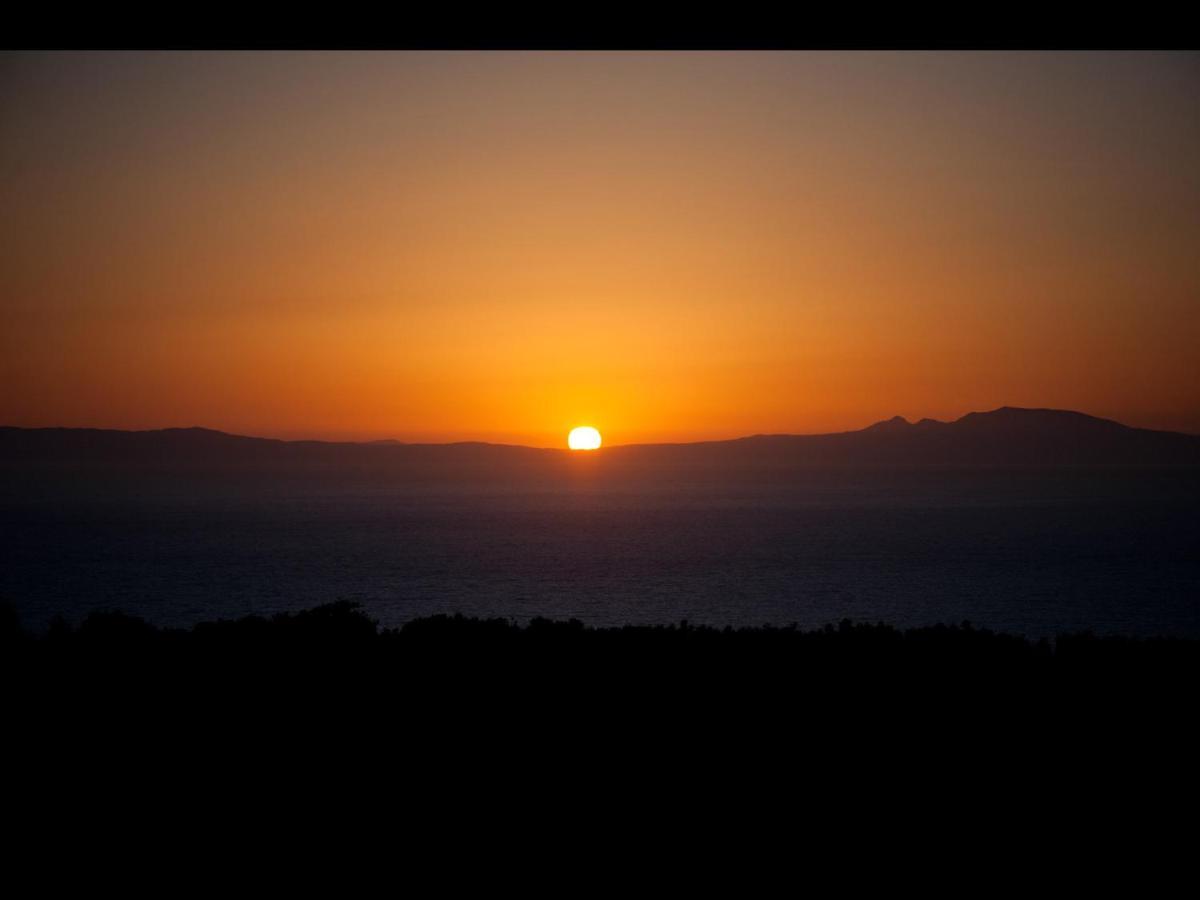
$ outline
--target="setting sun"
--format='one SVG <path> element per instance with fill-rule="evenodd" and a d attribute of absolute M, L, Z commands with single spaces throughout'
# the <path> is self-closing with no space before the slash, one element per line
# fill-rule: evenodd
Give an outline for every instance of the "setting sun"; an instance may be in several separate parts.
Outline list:
<path fill-rule="evenodd" d="M 595 450 L 601 446 L 601 436 L 597 429 L 589 426 L 573 428 L 568 437 L 568 447 L 573 450 Z"/>

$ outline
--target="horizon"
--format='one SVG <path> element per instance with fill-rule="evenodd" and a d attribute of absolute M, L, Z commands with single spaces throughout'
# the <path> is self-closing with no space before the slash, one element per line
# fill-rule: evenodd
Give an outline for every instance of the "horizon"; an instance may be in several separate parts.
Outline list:
<path fill-rule="evenodd" d="M 1057 413 L 1115 424 L 1138 431 L 1152 431 L 1200 437 L 1197 433 L 1167 429 L 1146 429 L 1113 419 L 1081 411 L 1043 407 L 1020 407 L 1007 404 L 990 410 L 970 410 L 952 418 L 943 420 L 926 417 L 915 419 L 898 414 L 854 428 L 835 432 L 808 432 L 804 433 L 771 431 L 694 441 L 612 442 L 605 440 L 604 448 L 621 447 L 660 446 L 731 442 L 762 437 L 818 437 L 859 433 L 880 425 L 889 424 L 898 421 L 909 427 L 919 426 L 923 421 L 943 425 L 952 425 L 970 416 L 986 416 L 1002 412 L 1033 413 Z M 560 444 L 543 446 L 484 440 L 442 441 L 408 441 L 391 438 L 348 440 L 303 437 L 293 438 L 232 432 L 203 425 L 167 426 L 157 428 L 131 429 L 96 428 L 89 426 L 17 426 L 0 423 L 0 429 L 13 428 L 23 430 L 62 430 L 66 431 L 93 430 L 137 434 L 173 431 L 199 431 L 252 439 L 300 443 L 334 443 L 355 444 L 388 443 L 417 446 L 451 446 L 461 444 L 478 444 L 542 450 L 562 450 L 569 453 L 565 439 Z"/>
<path fill-rule="evenodd" d="M 286 439 L 559 445 L 570 427 L 591 422 L 613 443 L 688 443 L 764 433 L 837 434 L 906 410 L 913 420 L 1005 406 L 1081 409 L 1136 427 L 1200 433 L 1199 343 L 1200 117 L 1195 113 L 1200 61 L 1195 54 L 1138 52 L 514 52 L 276 53 L 6 52 L 0 56 L 0 236 L 0 381 L 19 387 L 0 396 L 0 420 L 24 427 L 80 426 L 135 430 L 204 422 L 216 430 Z"/>

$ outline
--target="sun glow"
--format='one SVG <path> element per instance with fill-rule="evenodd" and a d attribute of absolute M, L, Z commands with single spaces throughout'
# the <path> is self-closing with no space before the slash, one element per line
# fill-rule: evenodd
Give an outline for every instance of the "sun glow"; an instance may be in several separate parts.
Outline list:
<path fill-rule="evenodd" d="M 601 436 L 597 429 L 589 426 L 583 426 L 572 429 L 568 437 L 568 447 L 573 450 L 595 450 L 601 446 Z"/>

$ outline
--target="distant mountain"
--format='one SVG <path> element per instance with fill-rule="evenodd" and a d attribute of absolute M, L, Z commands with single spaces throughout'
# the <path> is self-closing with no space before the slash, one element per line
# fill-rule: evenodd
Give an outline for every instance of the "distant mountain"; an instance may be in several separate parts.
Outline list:
<path fill-rule="evenodd" d="M 1004 407 L 987 412 L 972 412 L 950 423 L 926 419 L 911 424 L 899 415 L 857 431 L 815 435 L 757 435 L 729 441 L 612 446 L 591 454 L 486 443 L 410 444 L 387 441 L 352 443 L 277 440 L 240 436 L 198 427 L 135 432 L 93 429 L 0 427 L 0 466 L 10 469 L 28 466 L 217 469 L 313 470 L 455 476 L 464 473 L 518 474 L 551 471 L 570 473 L 586 467 L 591 471 L 628 471 L 664 469 L 773 470 L 786 467 L 919 465 L 992 466 L 1200 465 L 1200 436 L 1135 428 L 1073 411 Z"/>
<path fill-rule="evenodd" d="M 754 458 L 765 464 L 810 465 L 1069 465 L 1200 465 L 1200 436 L 1135 428 L 1074 411 L 1004 407 L 987 412 L 971 412 L 950 423 L 925 418 L 914 424 L 897 415 L 857 431 L 817 435 L 757 435 L 732 441 L 701 444 L 618 448 L 613 451 L 674 453 L 685 452 L 716 458 Z"/>
<path fill-rule="evenodd" d="M 118 468 L 148 471 L 259 471 L 304 474 L 312 472 L 376 473 L 455 474 L 459 472 L 504 470 L 524 466 L 529 467 L 566 454 L 559 451 L 472 442 L 445 444 L 408 444 L 392 441 L 352 442 L 290 441 L 242 436 L 199 427 L 138 431 L 57 428 L 27 429 L 0 426 L 0 467 Z"/>

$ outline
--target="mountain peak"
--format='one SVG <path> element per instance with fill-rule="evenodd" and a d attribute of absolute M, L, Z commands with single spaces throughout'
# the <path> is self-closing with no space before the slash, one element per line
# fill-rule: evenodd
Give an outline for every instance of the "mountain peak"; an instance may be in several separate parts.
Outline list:
<path fill-rule="evenodd" d="M 1049 408 L 1028 408 L 1004 406 L 989 411 L 968 413 L 953 423 L 976 427 L 1015 427 L 1060 428 L 1102 430 L 1129 430 L 1129 427 L 1115 421 L 1098 417 L 1075 411 Z"/>
<path fill-rule="evenodd" d="M 863 430 L 869 432 L 892 431 L 906 429 L 912 426 L 903 416 L 896 415 L 889 419 L 877 422 Z"/>

